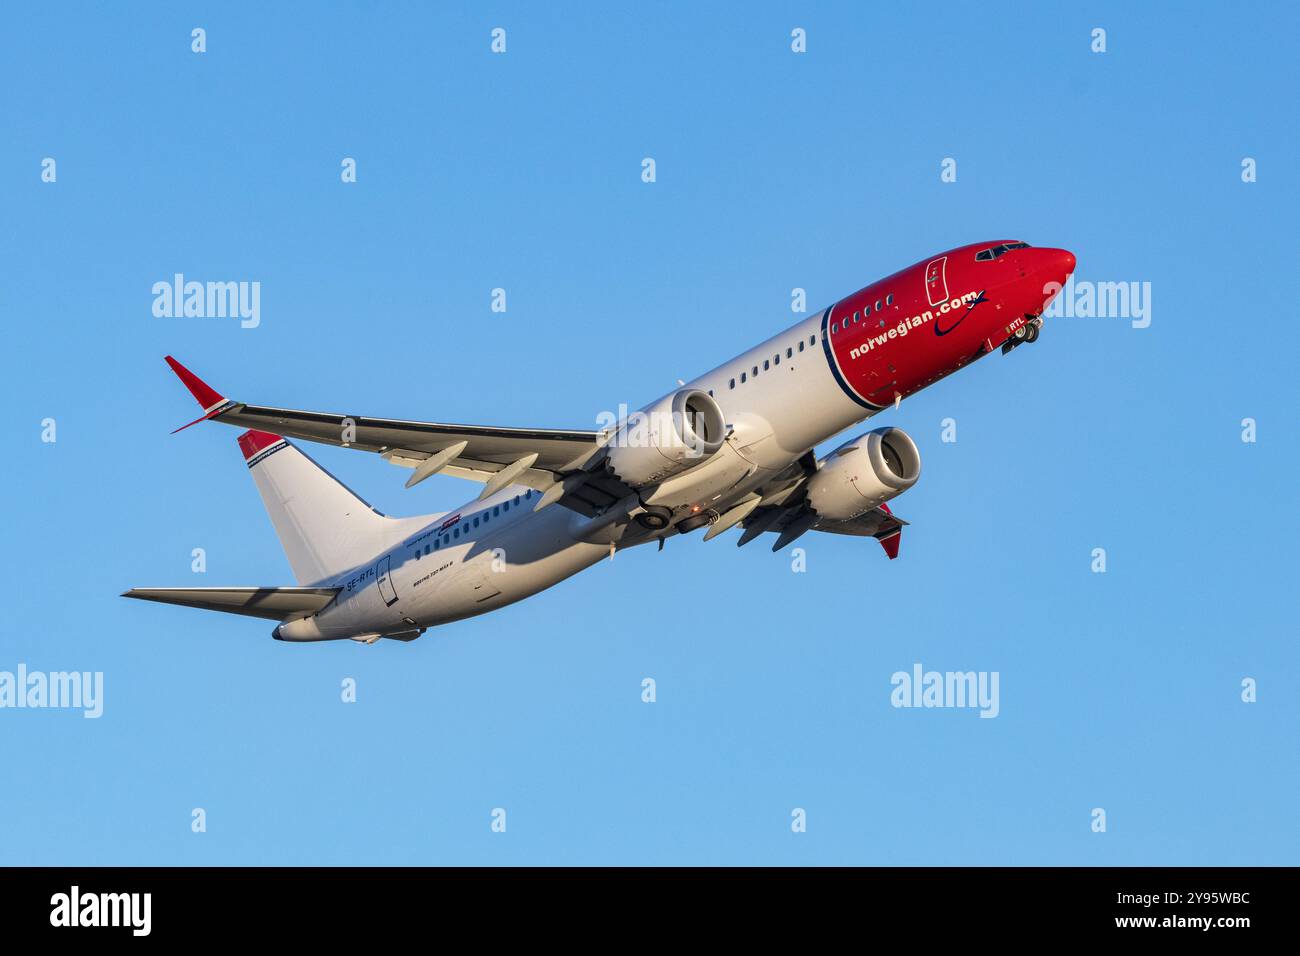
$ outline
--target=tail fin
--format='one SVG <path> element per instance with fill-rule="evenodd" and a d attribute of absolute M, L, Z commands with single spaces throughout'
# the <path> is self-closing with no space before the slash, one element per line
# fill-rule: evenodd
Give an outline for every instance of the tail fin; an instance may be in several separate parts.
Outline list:
<path fill-rule="evenodd" d="M 405 522 L 381 515 L 283 437 L 260 431 L 246 431 L 237 439 L 298 584 L 305 585 L 319 584 L 379 553 L 401 535 Z"/>

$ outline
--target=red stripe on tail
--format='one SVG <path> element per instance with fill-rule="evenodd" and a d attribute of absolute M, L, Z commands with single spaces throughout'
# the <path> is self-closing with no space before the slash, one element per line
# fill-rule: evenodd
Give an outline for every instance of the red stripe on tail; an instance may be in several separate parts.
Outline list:
<path fill-rule="evenodd" d="M 283 440 L 281 436 L 257 430 L 250 430 L 241 434 L 237 440 L 247 462 L 263 450 Z"/>

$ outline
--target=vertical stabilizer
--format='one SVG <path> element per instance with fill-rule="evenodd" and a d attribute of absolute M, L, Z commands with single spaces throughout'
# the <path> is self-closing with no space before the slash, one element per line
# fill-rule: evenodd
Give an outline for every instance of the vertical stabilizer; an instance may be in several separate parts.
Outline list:
<path fill-rule="evenodd" d="M 293 572 L 300 585 L 318 584 L 375 556 L 400 535 L 405 522 L 383 516 L 283 437 L 260 431 L 246 431 L 237 439 Z"/>

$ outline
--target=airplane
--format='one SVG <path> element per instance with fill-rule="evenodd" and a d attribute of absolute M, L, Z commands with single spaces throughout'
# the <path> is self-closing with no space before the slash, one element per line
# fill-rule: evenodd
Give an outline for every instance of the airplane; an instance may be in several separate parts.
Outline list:
<path fill-rule="evenodd" d="M 901 428 L 881 427 L 860 434 L 818 459 L 813 448 L 990 353 L 1007 353 L 1038 338 L 1044 310 L 1075 268 L 1076 256 L 1065 250 L 1002 240 L 962 246 L 922 260 L 853 293 L 641 408 L 592 431 L 460 425 L 364 417 L 252 405 L 228 399 L 170 356 L 165 359 L 202 408 L 202 416 L 179 430 L 208 420 L 243 427 L 237 439 L 298 584 L 284 587 L 133 588 L 122 596 L 275 620 L 272 637 L 285 642 L 416 640 L 426 629 L 490 612 L 529 597 L 626 548 L 702 530 L 707 541 L 739 525 L 739 546 L 771 533 L 776 552 L 809 531 L 876 538 L 891 560 L 898 556 L 904 522 L 888 503 L 916 484 L 922 467 L 917 444 Z M 313 461 L 289 439 L 360 449 L 410 470 L 408 489 L 439 472 L 484 483 L 477 498 L 450 512 L 399 518 L 379 513 Z"/>

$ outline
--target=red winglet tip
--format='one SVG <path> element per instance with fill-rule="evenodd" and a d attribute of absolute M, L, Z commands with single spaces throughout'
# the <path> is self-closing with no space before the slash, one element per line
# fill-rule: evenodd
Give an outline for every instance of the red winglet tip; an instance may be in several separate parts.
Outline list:
<path fill-rule="evenodd" d="M 901 530 L 885 538 L 878 539 L 889 559 L 893 560 L 898 557 L 901 540 Z"/>
<path fill-rule="evenodd" d="M 224 397 L 217 392 L 168 354 L 164 359 L 170 367 L 206 412 L 225 401 Z"/>
<path fill-rule="evenodd" d="M 237 440 L 246 460 L 250 460 L 263 450 L 282 440 L 282 436 L 255 430 L 250 430 L 239 435 Z"/>

